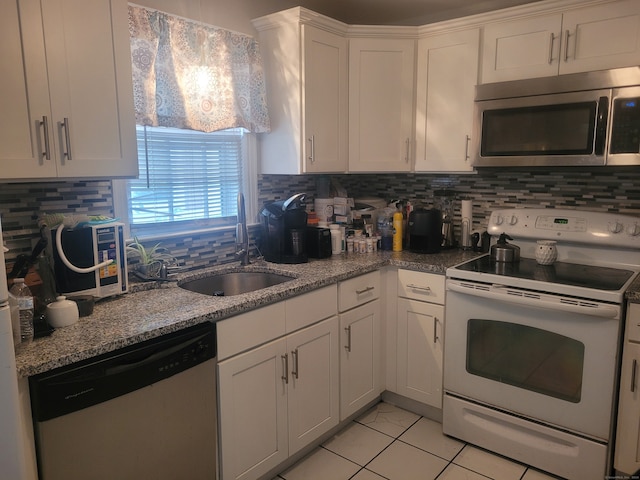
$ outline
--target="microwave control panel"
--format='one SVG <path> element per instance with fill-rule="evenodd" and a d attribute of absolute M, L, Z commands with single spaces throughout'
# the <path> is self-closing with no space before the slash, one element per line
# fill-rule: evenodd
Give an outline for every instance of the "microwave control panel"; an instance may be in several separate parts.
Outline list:
<path fill-rule="evenodd" d="M 635 154 L 640 153 L 640 97 L 631 98 L 619 97 L 614 100 L 613 107 L 613 113 L 610 142 L 609 150 L 611 154 L 619 154 L 630 153 Z"/>

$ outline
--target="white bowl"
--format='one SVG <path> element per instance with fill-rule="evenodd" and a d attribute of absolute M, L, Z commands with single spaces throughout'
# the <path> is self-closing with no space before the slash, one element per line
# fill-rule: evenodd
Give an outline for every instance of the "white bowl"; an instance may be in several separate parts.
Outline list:
<path fill-rule="evenodd" d="M 59 328 L 75 324 L 79 318 L 79 314 L 77 304 L 71 300 L 67 300 L 65 296 L 58 296 L 55 302 L 53 302 L 47 305 L 46 312 L 47 320 L 50 325 L 55 328 Z"/>

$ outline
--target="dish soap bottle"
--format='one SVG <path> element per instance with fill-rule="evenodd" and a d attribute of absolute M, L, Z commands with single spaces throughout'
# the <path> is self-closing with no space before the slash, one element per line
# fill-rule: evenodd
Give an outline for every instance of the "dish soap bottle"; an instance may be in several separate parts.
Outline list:
<path fill-rule="evenodd" d="M 10 290 L 12 294 L 17 299 L 19 312 L 20 335 L 21 343 L 28 343 L 33 340 L 34 332 L 34 326 L 33 322 L 34 312 L 34 304 L 33 297 L 29 288 L 25 283 L 24 278 L 15 278 L 14 283 Z"/>
<path fill-rule="evenodd" d="M 403 215 L 401 211 L 396 211 L 393 215 L 393 239 L 392 250 L 397 252 L 402 251 L 403 245 Z"/>

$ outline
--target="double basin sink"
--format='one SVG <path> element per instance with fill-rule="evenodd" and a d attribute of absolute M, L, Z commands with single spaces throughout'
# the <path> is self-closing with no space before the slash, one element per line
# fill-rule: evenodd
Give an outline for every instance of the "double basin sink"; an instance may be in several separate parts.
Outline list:
<path fill-rule="evenodd" d="M 179 287 L 194 292 L 212 296 L 230 296 L 253 292 L 289 281 L 294 279 L 294 277 L 272 272 L 232 271 L 233 272 L 217 273 L 207 277 L 191 280 L 179 283 Z"/>

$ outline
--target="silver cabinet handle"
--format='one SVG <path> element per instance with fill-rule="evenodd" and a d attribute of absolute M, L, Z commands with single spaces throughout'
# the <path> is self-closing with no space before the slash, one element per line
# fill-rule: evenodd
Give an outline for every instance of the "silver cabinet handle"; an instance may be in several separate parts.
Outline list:
<path fill-rule="evenodd" d="M 368 286 L 364 288 L 365 289 L 356 290 L 356 294 L 359 295 L 360 295 L 373 290 L 376 288 L 372 286 Z"/>
<path fill-rule="evenodd" d="M 347 352 L 351 352 L 351 326 L 349 326 L 344 328 L 347 334 L 347 343 L 344 348 Z"/>
<path fill-rule="evenodd" d="M 565 46 L 564 57 L 564 61 L 567 62 L 568 60 L 568 53 L 569 43 L 570 31 L 567 29 L 565 32 L 565 43 L 564 41 Z"/>
<path fill-rule="evenodd" d="M 308 158 L 313 164 L 315 161 L 315 135 L 312 135 L 308 140 L 310 143 L 310 154 Z"/>
<path fill-rule="evenodd" d="M 632 367 L 631 384 L 631 393 L 635 392 L 636 386 L 637 363 L 636 359 L 633 359 Z"/>
<path fill-rule="evenodd" d="M 469 152 L 470 135 L 465 135 L 465 159 L 464 157 L 465 162 L 469 160 L 470 159 Z"/>
<path fill-rule="evenodd" d="M 434 341 L 433 339 L 434 344 L 436 344 L 438 339 L 437 334 L 437 325 L 438 321 L 437 317 L 434 317 L 434 321 L 433 336 Z"/>
<path fill-rule="evenodd" d="M 47 160 L 50 160 L 50 150 L 49 135 L 48 120 L 47 116 L 43 116 L 41 122 L 40 120 L 39 125 L 43 127 L 44 139 L 44 152 L 42 152 L 42 156 Z"/>
<path fill-rule="evenodd" d="M 429 292 L 431 292 L 431 288 L 427 286 L 427 287 L 417 285 L 413 284 L 408 284 L 407 287 L 412 289 L 424 291 Z"/>
<path fill-rule="evenodd" d="M 283 376 L 282 374 L 281 379 L 285 381 L 285 384 L 288 384 L 289 380 L 288 375 L 288 354 L 280 355 L 284 362 Z"/>
<path fill-rule="evenodd" d="M 71 146 L 70 137 L 70 131 L 69 120 L 66 116 L 61 124 L 61 127 L 65 128 L 65 132 L 66 152 L 63 154 L 68 160 L 72 160 Z"/>
<path fill-rule="evenodd" d="M 550 37 L 550 43 L 548 59 L 548 63 L 551 64 L 552 64 L 553 60 L 553 47 L 555 39 L 555 36 L 553 32 L 551 32 Z"/>
<path fill-rule="evenodd" d="M 406 146 L 406 150 L 405 163 L 409 163 L 410 153 L 410 138 L 407 138 L 405 142 Z"/>
<path fill-rule="evenodd" d="M 292 377 L 298 380 L 299 372 L 298 353 L 298 349 L 296 349 L 291 352 L 293 365 L 292 373 Z"/>

